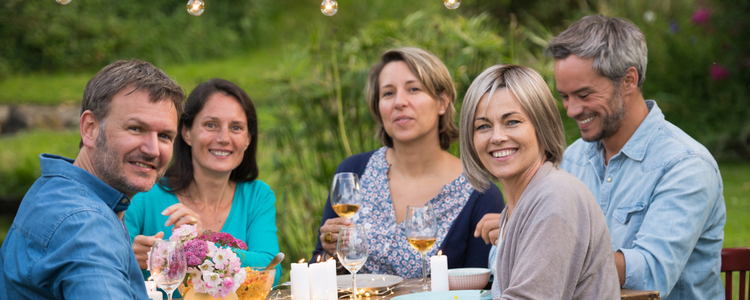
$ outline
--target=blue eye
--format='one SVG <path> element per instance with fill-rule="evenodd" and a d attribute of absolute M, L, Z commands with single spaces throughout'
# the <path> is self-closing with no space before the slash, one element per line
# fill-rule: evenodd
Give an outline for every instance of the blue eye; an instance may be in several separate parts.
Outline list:
<path fill-rule="evenodd" d="M 485 124 L 481 124 L 483 125 L 479 125 L 476 129 L 477 131 L 487 129 L 489 128 L 489 126 Z"/>

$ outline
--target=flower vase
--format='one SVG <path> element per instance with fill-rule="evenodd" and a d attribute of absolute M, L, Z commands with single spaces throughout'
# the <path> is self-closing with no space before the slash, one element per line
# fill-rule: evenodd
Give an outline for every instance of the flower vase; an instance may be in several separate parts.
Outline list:
<path fill-rule="evenodd" d="M 238 300 L 238 297 L 235 292 L 233 292 L 229 293 L 226 297 L 222 298 L 217 298 L 213 297 L 206 293 L 195 293 L 193 289 L 191 288 L 184 294 L 183 295 L 183 299 L 186 300 Z"/>

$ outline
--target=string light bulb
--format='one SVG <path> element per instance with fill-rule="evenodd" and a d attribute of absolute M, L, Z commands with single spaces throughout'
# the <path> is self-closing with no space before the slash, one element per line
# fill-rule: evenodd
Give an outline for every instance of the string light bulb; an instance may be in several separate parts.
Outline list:
<path fill-rule="evenodd" d="M 204 2 L 200 0 L 189 0 L 187 4 L 187 12 L 191 15 L 196 16 L 200 16 L 204 11 Z"/>
<path fill-rule="evenodd" d="M 456 9 L 460 6 L 461 0 L 444 0 L 444 4 L 446 8 L 451 9 Z"/>
<path fill-rule="evenodd" d="M 324 0 L 321 4 L 321 11 L 324 15 L 328 16 L 332 16 L 336 14 L 338 10 L 338 3 L 334 0 Z"/>
<path fill-rule="evenodd" d="M 70 3 L 72 1 L 70 0 L 56 0 L 56 2 L 62 5 L 66 5 Z"/>

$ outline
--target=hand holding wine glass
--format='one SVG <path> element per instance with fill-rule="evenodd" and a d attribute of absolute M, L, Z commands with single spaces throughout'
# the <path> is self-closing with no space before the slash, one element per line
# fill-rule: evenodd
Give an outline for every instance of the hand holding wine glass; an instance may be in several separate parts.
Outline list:
<path fill-rule="evenodd" d="M 435 244 L 437 235 L 437 218 L 431 205 L 428 204 L 424 206 L 409 206 L 407 210 L 407 215 L 405 221 L 405 229 L 408 243 L 420 253 L 423 273 L 423 283 L 421 289 L 411 291 L 414 292 L 420 292 L 429 290 L 426 280 L 426 252 Z"/>
<path fill-rule="evenodd" d="M 330 193 L 330 200 L 333 209 L 340 217 L 350 219 L 354 216 L 359 209 L 362 203 L 360 185 L 357 173 L 345 172 L 335 174 Z"/>
<path fill-rule="evenodd" d="M 184 251 L 181 245 L 177 242 L 173 242 L 166 240 L 156 240 L 153 244 L 149 260 L 149 266 L 152 277 L 158 287 L 166 292 L 169 300 L 172 300 L 172 294 L 183 281 L 187 268 Z"/>
<path fill-rule="evenodd" d="M 344 227 L 340 228 L 338 241 L 337 244 L 337 254 L 341 263 L 352 275 L 352 299 L 357 300 L 356 274 L 366 261 L 369 253 L 369 244 L 366 232 L 363 226 L 359 225 L 355 225 L 350 227 Z"/>

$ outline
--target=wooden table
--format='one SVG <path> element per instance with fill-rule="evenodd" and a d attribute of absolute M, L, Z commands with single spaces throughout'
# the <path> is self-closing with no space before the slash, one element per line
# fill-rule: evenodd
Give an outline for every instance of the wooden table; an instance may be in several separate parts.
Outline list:
<path fill-rule="evenodd" d="M 366 300 L 372 300 L 381 299 L 386 300 L 401 295 L 410 294 L 410 291 L 419 288 L 421 285 L 421 279 L 408 279 L 391 291 L 393 293 L 380 296 L 361 297 Z M 659 293 L 656 291 L 647 291 L 623 289 L 621 292 L 621 300 L 656 300 L 660 299 Z M 285 289 L 275 290 L 271 291 L 266 299 L 271 300 L 291 299 L 290 291 L 287 286 Z M 347 297 L 342 299 L 348 299 Z"/>

